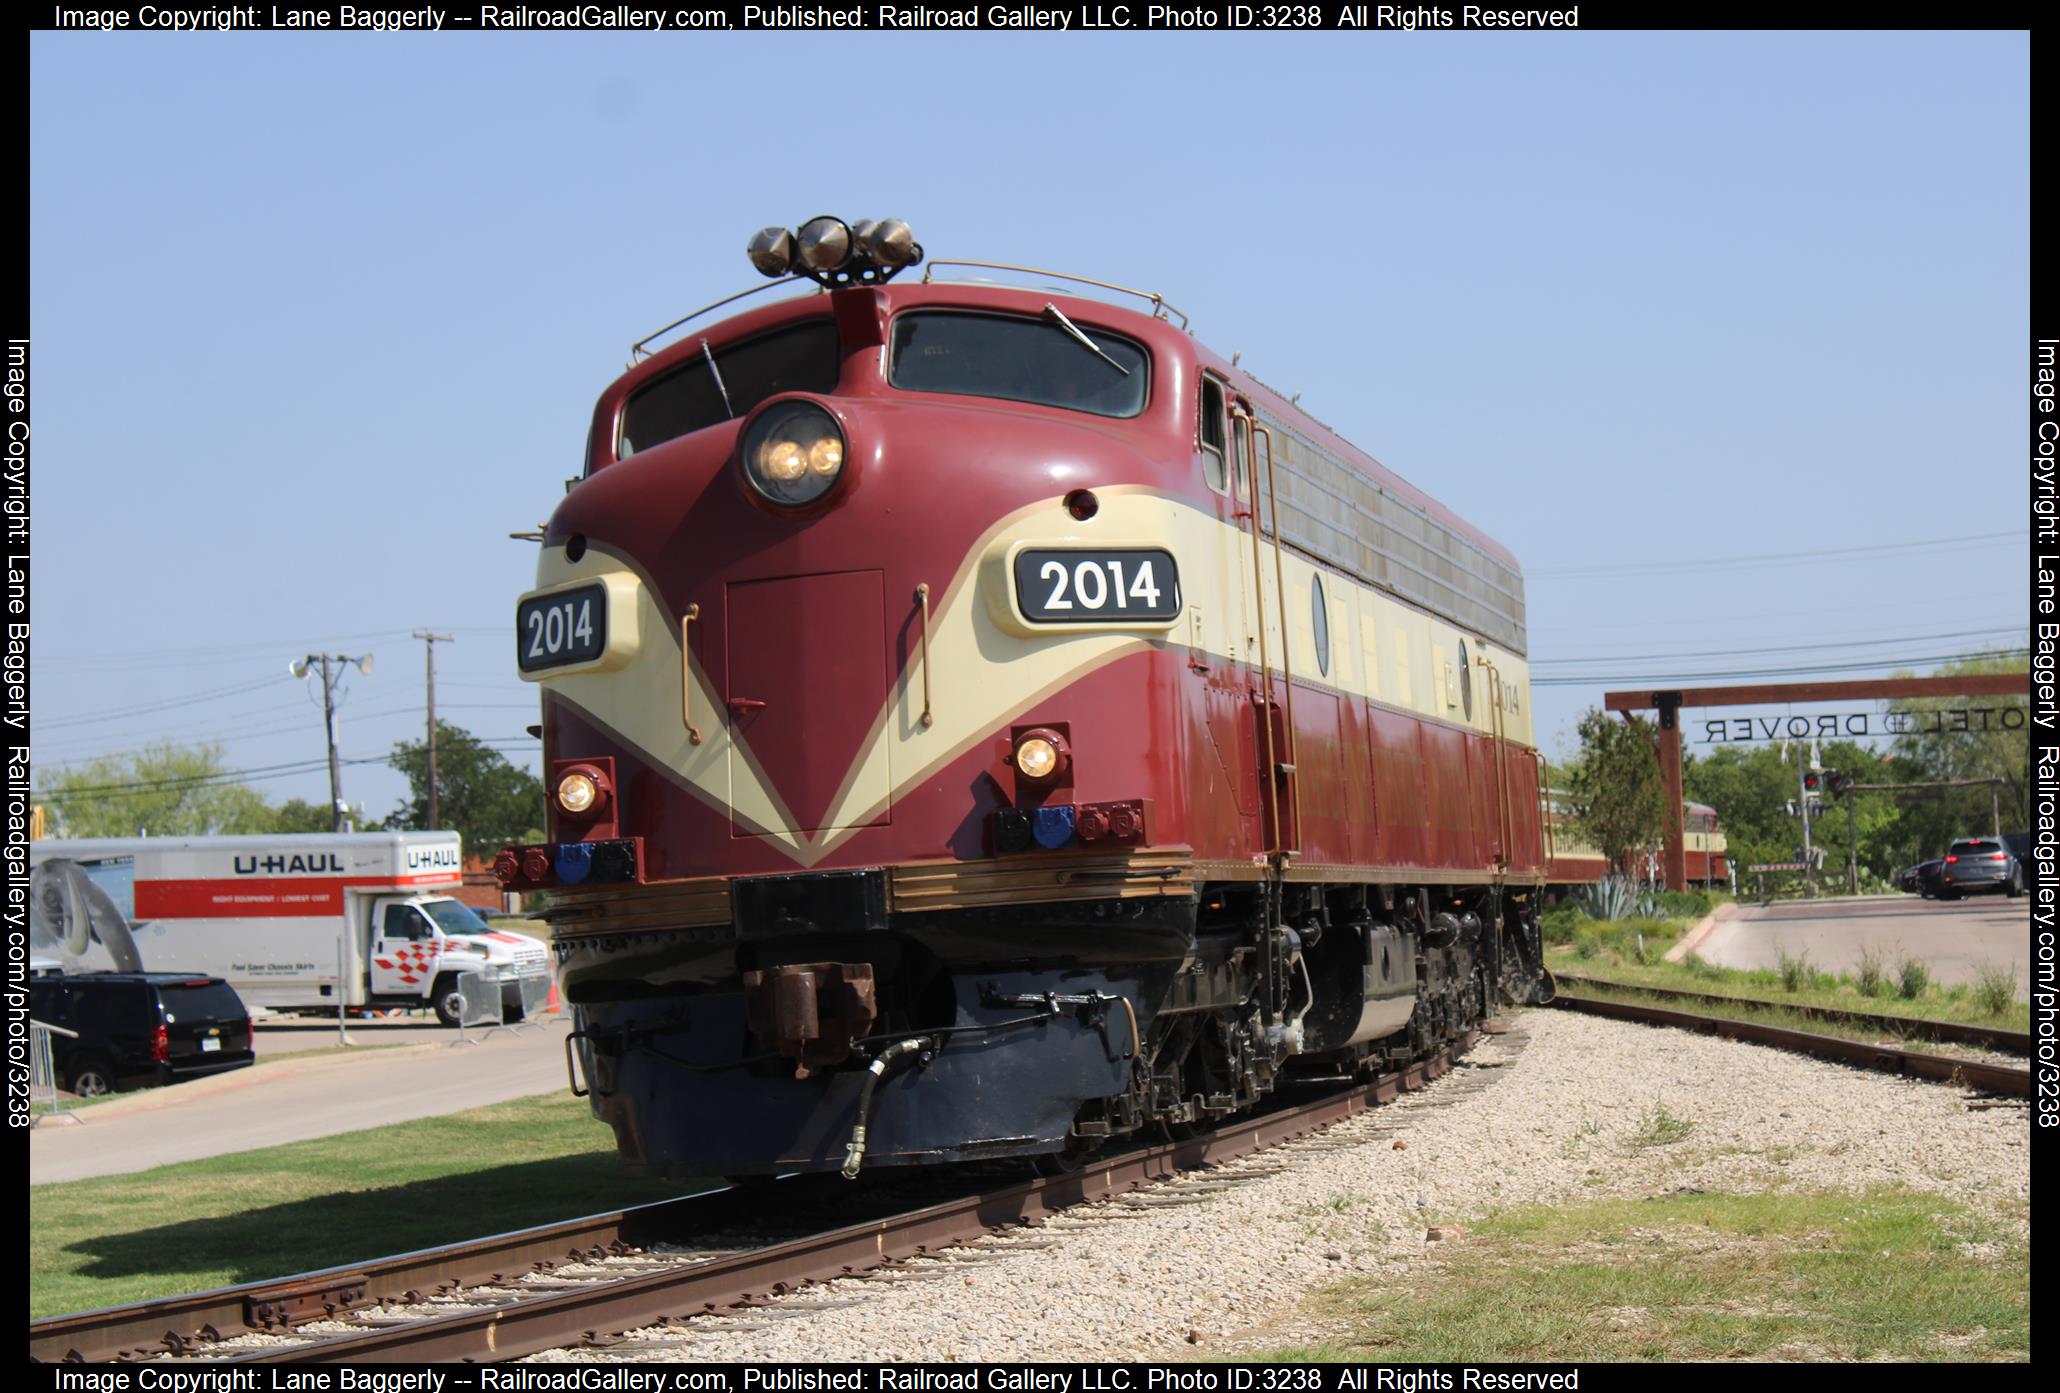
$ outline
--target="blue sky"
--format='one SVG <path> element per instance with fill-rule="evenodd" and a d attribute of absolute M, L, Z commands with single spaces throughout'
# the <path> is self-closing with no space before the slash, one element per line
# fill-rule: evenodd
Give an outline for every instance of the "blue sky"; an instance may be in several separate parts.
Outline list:
<path fill-rule="evenodd" d="M 511 606 L 533 577 L 534 547 L 505 537 L 545 519 L 577 465 L 592 400 L 650 328 L 756 280 L 741 252 L 752 230 L 817 214 L 907 217 L 932 256 L 1025 262 L 1158 290 L 1193 316 L 1194 331 L 1513 548 L 1527 569 L 1535 675 L 1607 678 L 1954 654 L 2025 631 L 2023 346 L 2028 342 L 2028 39 L 2020 34 L 641 35 L 95 35 L 31 36 L 31 307 L 35 354 L 35 755 L 41 768 L 166 738 L 221 740 L 235 769 L 321 759 L 320 711 L 286 663 L 318 648 L 377 659 L 345 683 L 343 757 L 370 760 L 422 732 L 422 647 L 408 631 L 438 629 L 439 711 L 486 738 L 520 742 L 536 702 L 512 673 Z M 1605 682 L 1538 687 L 1541 744 L 1562 751 Z M 345 798 L 384 814 L 405 792 L 397 774 L 370 763 L 345 769 Z M 271 797 L 327 798 L 321 770 L 257 782 Z M 1766 554 L 1787 559 L 1714 570 L 1680 563 Z"/>

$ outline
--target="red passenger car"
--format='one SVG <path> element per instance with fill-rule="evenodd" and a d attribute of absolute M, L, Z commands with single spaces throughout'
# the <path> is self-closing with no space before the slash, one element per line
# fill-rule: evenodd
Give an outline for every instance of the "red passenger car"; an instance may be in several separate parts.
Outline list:
<path fill-rule="evenodd" d="M 1147 1128 L 1183 1127 L 1247 1107 L 1302 1061 L 1370 1071 L 1435 1049 L 1480 1019 L 1494 996 L 1527 997 L 1540 986 L 1534 903 L 1545 873 L 1518 567 L 1509 552 L 1190 336 L 1155 296 L 1136 309 L 1043 289 L 891 278 L 921 256 L 902 225 L 818 221 L 753 243 L 762 270 L 810 275 L 823 289 L 715 321 L 686 323 L 600 395 L 583 472 L 547 524 L 536 589 L 518 605 L 518 665 L 542 689 L 551 842 L 501 853 L 505 884 L 544 889 L 594 1105 L 639 1171 L 741 1174 L 1060 1153 Z"/>

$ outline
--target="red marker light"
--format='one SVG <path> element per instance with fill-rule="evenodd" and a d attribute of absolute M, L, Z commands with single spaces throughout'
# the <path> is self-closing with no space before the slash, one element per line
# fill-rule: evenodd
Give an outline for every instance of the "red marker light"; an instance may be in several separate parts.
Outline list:
<path fill-rule="evenodd" d="M 1996 862 L 2001 862 L 2006 860 L 2006 853 L 1992 853 L 1987 859 Z"/>
<path fill-rule="evenodd" d="M 1955 864 L 1960 859 L 1954 855 L 1950 855 L 1945 858 L 1945 862 L 1948 864 Z"/>
<path fill-rule="evenodd" d="M 150 1058 L 156 1062 L 163 1062 L 169 1059 L 169 1042 L 167 1026 L 160 1024 L 154 1029 L 150 1049 Z"/>

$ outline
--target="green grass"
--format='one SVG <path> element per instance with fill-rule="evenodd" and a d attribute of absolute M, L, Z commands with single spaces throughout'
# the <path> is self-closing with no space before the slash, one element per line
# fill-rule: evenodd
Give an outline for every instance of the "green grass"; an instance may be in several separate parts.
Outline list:
<path fill-rule="evenodd" d="M 1736 1020 L 1833 1037 L 1912 1048 L 1929 1054 L 1979 1059 L 1988 1056 L 1976 1046 L 1926 1038 L 1913 1028 L 1880 1027 L 1813 1016 L 1802 1009 L 1780 1001 L 1763 1002 L 1745 999 L 1724 1002 L 1688 1001 L 1653 996 L 1633 986 L 1568 984 L 1562 984 L 1562 994 L 1604 1001 L 1617 1001 L 1681 1011 L 1694 1015 Z"/>
<path fill-rule="evenodd" d="M 1804 968 L 1794 972 L 1795 988 L 1790 990 L 1779 971 L 1726 969 L 1692 957 L 1670 964 L 1651 952 L 1642 964 L 1634 953 L 1605 942 L 1584 959 L 1570 946 L 1548 946 L 1545 960 L 1552 970 L 1622 985 L 1652 987 L 1845 1010 L 1949 1020 L 2020 1031 L 2030 1029 L 2029 1003 L 2012 999 L 1998 1012 L 1994 988 L 1984 994 L 1978 986 L 1927 983 L 1916 997 L 1902 996 L 1900 972 L 1887 970 L 1871 996 L 1861 979 Z"/>
<path fill-rule="evenodd" d="M 1271 1359 L 1399 1363 L 1762 1360 L 2028 1360 L 2028 1249 L 2013 1229 L 1940 1197 L 1884 1188 L 1860 1194 L 1688 1195 L 1517 1210 L 1470 1226 L 1465 1242 L 1427 1246 L 1424 1263 L 1402 1282 L 1349 1282 L 1318 1297 L 1318 1310 L 1341 1331 L 1330 1344 L 1268 1352 Z"/>
<path fill-rule="evenodd" d="M 1630 1138 L 1628 1144 L 1636 1150 L 1671 1145 L 1686 1139 L 1694 1130 L 1696 1124 L 1692 1120 L 1674 1117 L 1663 1102 L 1658 1102 L 1643 1111 L 1638 1129 Z"/>
<path fill-rule="evenodd" d="M 591 1117 L 585 1101 L 549 1094 L 453 1114 L 144 1171 L 29 1189 L 30 1318 L 264 1279 L 674 1197 L 699 1187 L 621 1177 L 611 1132 Z"/>

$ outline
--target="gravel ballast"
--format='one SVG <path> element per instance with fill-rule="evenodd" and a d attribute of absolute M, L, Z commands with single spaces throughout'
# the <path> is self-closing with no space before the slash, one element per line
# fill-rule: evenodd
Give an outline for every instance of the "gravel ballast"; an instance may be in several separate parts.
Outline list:
<path fill-rule="evenodd" d="M 1516 1034 L 1484 1037 L 1460 1067 L 1432 1086 L 1309 1139 L 1117 1201 L 1078 1208 L 1044 1225 L 896 1269 L 896 1281 L 851 1279 L 813 1288 L 766 1308 L 636 1333 L 666 1348 L 612 1357 L 744 1361 L 1105 1360 L 1233 1354 L 1252 1342 L 1277 1343 L 1277 1326 L 1312 1289 L 1346 1276 L 1403 1275 L 1425 1252 L 1427 1229 L 1521 1204 L 1697 1191 L 1852 1190 L 1889 1183 L 1950 1197 L 1993 1214 L 2024 1200 L 2018 1221 L 2029 1225 L 2028 1114 L 2016 1106 L 1969 1110 L 1963 1089 L 1870 1074 L 1742 1043 L 1538 1009 L 1516 1016 Z M 607 1358 L 607 1351 L 557 1351 L 537 1360 Z"/>

